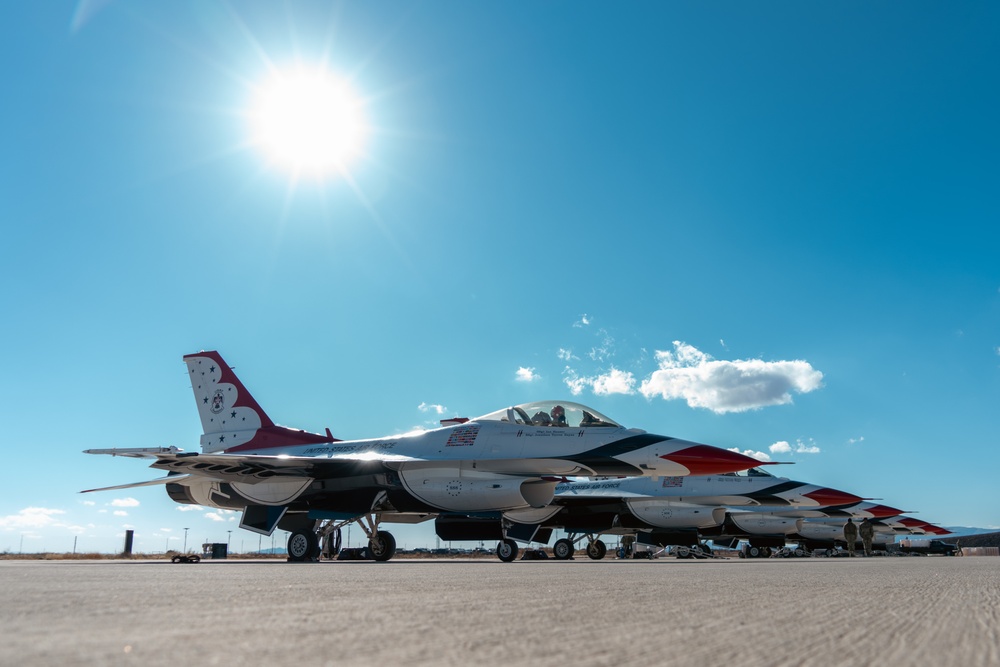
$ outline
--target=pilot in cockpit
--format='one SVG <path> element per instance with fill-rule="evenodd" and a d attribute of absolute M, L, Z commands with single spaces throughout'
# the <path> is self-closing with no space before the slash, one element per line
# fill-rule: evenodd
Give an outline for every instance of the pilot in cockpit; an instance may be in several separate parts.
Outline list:
<path fill-rule="evenodd" d="M 544 411 L 539 411 L 534 414 L 531 419 L 531 423 L 536 426 L 550 426 L 552 422 L 550 415 Z"/>
<path fill-rule="evenodd" d="M 564 427 L 568 425 L 566 418 L 564 409 L 561 405 L 557 405 L 552 408 L 551 418 L 553 426 L 560 426 Z"/>

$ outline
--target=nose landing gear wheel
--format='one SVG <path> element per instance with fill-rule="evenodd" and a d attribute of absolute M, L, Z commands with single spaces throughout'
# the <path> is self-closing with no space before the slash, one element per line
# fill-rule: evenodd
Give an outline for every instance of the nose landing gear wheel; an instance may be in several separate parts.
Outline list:
<path fill-rule="evenodd" d="M 507 538 L 500 542 L 496 548 L 496 552 L 499 559 L 504 562 L 512 562 L 517 558 L 518 552 L 518 548 L 514 540 Z"/>
<path fill-rule="evenodd" d="M 312 559 L 318 555 L 319 549 L 319 542 L 315 534 L 312 530 L 299 530 L 291 533 L 287 545 L 288 560 L 296 562 L 304 562 Z"/>
<path fill-rule="evenodd" d="M 587 549 L 587 553 L 588 557 L 594 560 L 600 560 L 604 558 L 607 552 L 607 548 L 604 542 L 598 539 L 588 544 Z"/>
<path fill-rule="evenodd" d="M 553 554 L 555 559 L 560 560 L 567 560 L 572 558 L 574 551 L 574 547 L 572 541 L 564 538 L 556 541 L 553 547 Z"/>
<path fill-rule="evenodd" d="M 389 560 L 394 556 L 396 549 L 396 542 L 392 534 L 384 531 L 380 531 L 370 538 L 369 543 L 369 551 L 374 561 L 384 562 Z"/>

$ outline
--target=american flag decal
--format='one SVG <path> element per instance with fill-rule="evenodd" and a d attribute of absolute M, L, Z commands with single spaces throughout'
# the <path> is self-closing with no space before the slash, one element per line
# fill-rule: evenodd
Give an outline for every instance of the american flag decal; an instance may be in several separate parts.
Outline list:
<path fill-rule="evenodd" d="M 673 476 L 675 477 L 664 477 L 662 484 L 662 488 L 677 487 L 681 487 L 683 483 L 683 477 Z"/>
<path fill-rule="evenodd" d="M 452 432 L 448 440 L 445 445 L 446 447 L 459 446 L 469 446 L 473 445 L 479 430 L 479 424 L 456 427 Z"/>

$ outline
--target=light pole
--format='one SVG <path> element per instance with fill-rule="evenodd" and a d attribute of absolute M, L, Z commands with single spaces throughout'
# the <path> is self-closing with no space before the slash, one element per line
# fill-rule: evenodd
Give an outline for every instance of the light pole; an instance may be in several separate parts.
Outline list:
<path fill-rule="evenodd" d="M 186 547 L 187 537 L 188 532 L 189 528 L 185 527 L 184 530 L 185 531 L 184 538 L 184 542 L 183 553 L 187 553 Z"/>
<path fill-rule="evenodd" d="M 231 536 L 232 530 L 228 530 L 227 547 L 227 553 L 230 551 L 231 547 Z"/>

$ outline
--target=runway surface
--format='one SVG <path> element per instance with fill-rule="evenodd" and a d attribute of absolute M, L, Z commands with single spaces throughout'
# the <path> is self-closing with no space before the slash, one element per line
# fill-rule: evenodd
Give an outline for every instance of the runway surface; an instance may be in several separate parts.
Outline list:
<path fill-rule="evenodd" d="M 681 561 L 520 561 L 508 564 L 490 560 L 409 560 L 299 564 L 270 561 L 208 561 L 189 565 L 147 561 L 0 561 L 0 665 L 40 665 L 416 665 L 637 664 L 770 666 L 775 665 L 1000 665 L 1000 558 L 910 558 Z"/>

